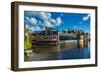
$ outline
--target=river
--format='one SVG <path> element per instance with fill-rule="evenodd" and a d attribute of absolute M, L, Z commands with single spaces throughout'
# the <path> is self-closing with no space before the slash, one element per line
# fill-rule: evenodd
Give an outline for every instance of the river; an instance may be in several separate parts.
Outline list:
<path fill-rule="evenodd" d="M 72 59 L 83 59 L 90 58 L 90 47 L 89 43 L 86 43 L 83 47 L 79 47 L 81 46 L 76 43 L 66 43 L 68 44 L 54 45 L 34 45 L 32 54 L 30 56 L 26 56 L 25 54 L 24 61 L 28 62 L 29 61 L 38 61 L 53 60 L 64 60 L 67 59 L 65 60 Z"/>

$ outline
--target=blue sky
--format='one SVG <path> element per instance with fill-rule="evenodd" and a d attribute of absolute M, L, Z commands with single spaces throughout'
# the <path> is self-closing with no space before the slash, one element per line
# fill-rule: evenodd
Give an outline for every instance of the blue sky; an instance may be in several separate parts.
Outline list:
<path fill-rule="evenodd" d="M 55 12 L 46 12 L 32 11 L 24 11 L 24 22 L 27 27 L 28 27 L 30 31 L 41 30 L 39 31 L 44 30 L 45 30 L 45 26 L 48 27 L 52 27 L 56 29 L 58 29 L 58 31 L 66 30 L 71 29 L 75 29 L 84 30 L 86 32 L 90 32 L 90 14 L 76 13 L 69 13 Z"/>

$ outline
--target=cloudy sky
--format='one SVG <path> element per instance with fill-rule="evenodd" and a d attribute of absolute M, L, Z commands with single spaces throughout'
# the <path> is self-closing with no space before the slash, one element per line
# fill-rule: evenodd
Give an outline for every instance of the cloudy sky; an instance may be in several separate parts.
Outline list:
<path fill-rule="evenodd" d="M 58 12 L 46 12 L 32 11 L 24 11 L 24 22 L 26 27 L 27 25 L 27 29 L 28 27 L 30 31 L 41 30 L 39 31 L 44 30 L 45 30 L 45 26 L 48 27 L 52 27 L 56 29 L 58 29 L 58 31 L 66 30 L 71 29 L 78 29 L 83 30 L 83 28 L 85 32 L 90 32 L 90 15 L 89 14 L 85 14 L 79 13 L 81 14 L 77 13 L 64 13 L 60 12 L 62 13 Z"/>

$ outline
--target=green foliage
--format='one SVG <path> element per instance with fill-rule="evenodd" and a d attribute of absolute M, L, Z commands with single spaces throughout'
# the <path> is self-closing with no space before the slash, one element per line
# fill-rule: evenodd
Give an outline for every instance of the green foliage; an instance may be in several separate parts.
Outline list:
<path fill-rule="evenodd" d="M 32 34 L 30 32 L 26 32 L 28 33 L 28 36 L 24 38 L 24 50 L 31 50 L 32 48 Z"/>
<path fill-rule="evenodd" d="M 32 48 L 32 44 L 31 41 L 27 40 L 24 41 L 24 46 L 25 50 L 30 50 Z"/>

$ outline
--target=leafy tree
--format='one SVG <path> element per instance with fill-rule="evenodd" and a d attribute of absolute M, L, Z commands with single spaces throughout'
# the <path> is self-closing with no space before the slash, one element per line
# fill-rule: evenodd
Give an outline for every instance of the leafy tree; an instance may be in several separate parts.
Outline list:
<path fill-rule="evenodd" d="M 24 49 L 27 50 L 33 49 L 32 48 L 32 44 L 30 40 L 29 39 L 25 39 L 24 42 Z"/>
<path fill-rule="evenodd" d="M 28 28 L 24 28 L 25 31 L 24 31 L 27 35 L 24 36 L 24 50 L 31 50 L 32 48 L 32 34 L 33 33 L 29 32 Z"/>

